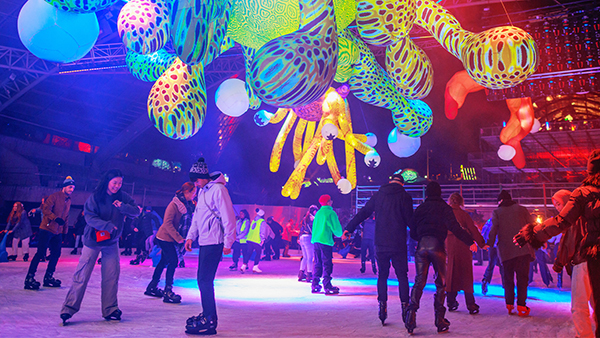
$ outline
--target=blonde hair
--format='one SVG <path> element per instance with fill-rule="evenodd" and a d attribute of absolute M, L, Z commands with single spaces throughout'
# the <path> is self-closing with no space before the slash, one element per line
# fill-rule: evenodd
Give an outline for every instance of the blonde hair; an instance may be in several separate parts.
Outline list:
<path fill-rule="evenodd" d="M 448 200 L 448 204 L 452 206 L 452 205 L 457 206 L 464 206 L 464 200 L 460 193 L 459 193 L 456 192 L 451 194 Z"/>

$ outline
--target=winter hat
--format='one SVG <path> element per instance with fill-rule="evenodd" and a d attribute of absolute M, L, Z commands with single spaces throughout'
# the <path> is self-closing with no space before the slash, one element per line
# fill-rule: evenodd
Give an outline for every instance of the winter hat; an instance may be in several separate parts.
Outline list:
<path fill-rule="evenodd" d="M 441 194 L 442 192 L 440 184 L 434 181 L 432 181 L 426 186 L 426 190 L 425 192 L 427 197 L 441 197 Z"/>
<path fill-rule="evenodd" d="M 593 175 L 599 172 L 600 172 L 600 149 L 597 149 L 592 151 L 588 158 L 587 171 L 589 175 Z"/>
<path fill-rule="evenodd" d="M 210 179 L 210 176 L 207 164 L 205 162 L 204 158 L 200 157 L 197 162 L 193 164 L 190 170 L 189 176 L 191 181 L 194 182 L 198 179 Z"/>
<path fill-rule="evenodd" d="M 72 185 L 74 186 L 75 184 L 75 182 L 71 176 L 67 176 L 65 180 L 63 181 L 62 186 L 62 187 L 66 187 Z"/>
<path fill-rule="evenodd" d="M 319 203 L 323 206 L 327 204 L 331 199 L 330 195 L 326 194 L 322 195 L 321 195 L 319 199 Z"/>
<path fill-rule="evenodd" d="M 400 172 L 395 172 L 390 178 L 390 180 L 394 180 L 398 181 L 403 184 L 405 183 L 404 177 L 402 176 Z"/>
<path fill-rule="evenodd" d="M 255 211 L 257 215 L 257 216 L 262 217 L 265 215 L 265 211 L 259 208 L 256 208 Z"/>
<path fill-rule="evenodd" d="M 509 192 L 505 190 L 502 190 L 498 196 L 497 200 L 500 201 L 505 201 L 503 200 L 509 201 L 513 200 Z"/>
<path fill-rule="evenodd" d="M 558 191 L 552 196 L 553 201 L 554 200 L 556 200 L 561 201 L 563 206 L 568 202 L 571 194 L 571 191 L 564 189 L 562 189 Z"/>

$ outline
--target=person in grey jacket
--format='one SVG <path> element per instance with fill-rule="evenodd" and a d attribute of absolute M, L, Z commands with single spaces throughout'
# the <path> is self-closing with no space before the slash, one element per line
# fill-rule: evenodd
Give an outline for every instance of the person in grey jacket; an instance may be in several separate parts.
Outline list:
<path fill-rule="evenodd" d="M 18 245 L 20 240 L 22 244 L 23 261 L 27 262 L 29 257 L 29 243 L 32 232 L 30 221 L 27 217 L 23 204 L 20 202 L 15 202 L 12 210 L 7 220 L 7 227 L 6 225 L 7 235 L 13 232 L 12 249 L 12 255 L 8 256 L 8 260 L 16 260 L 18 252 Z"/>
<path fill-rule="evenodd" d="M 517 308 L 519 316 L 527 316 L 530 310 L 526 305 L 530 263 L 533 259 L 533 249 L 528 245 L 521 248 L 513 245 L 513 238 L 524 225 L 532 222 L 531 216 L 526 208 L 516 203 L 507 191 L 503 190 L 498 196 L 499 206 L 492 214 L 492 225 L 487 244 L 489 246 L 493 246 L 497 236 L 498 240 L 497 247 L 498 255 L 504 269 L 503 278 L 506 306 L 509 314 L 512 314 L 514 309 L 515 287 L 515 274 L 517 282 Z"/>
<path fill-rule="evenodd" d="M 104 174 L 94 192 L 87 200 L 84 206 L 84 212 L 87 225 L 84 231 L 84 245 L 81 256 L 73 277 L 73 283 L 65 299 L 60 316 L 63 321 L 63 325 L 67 325 L 67 320 L 79 311 L 85 291 L 99 254 L 102 253 L 102 263 L 101 267 L 102 279 L 101 289 L 102 293 L 102 316 L 108 321 L 121 319 L 122 312 L 119 310 L 117 297 L 120 268 L 118 241 L 122 233 L 125 216 L 134 217 L 140 214 L 141 210 L 130 196 L 122 191 L 123 175 L 119 169 L 111 169 Z"/>
<path fill-rule="evenodd" d="M 192 223 L 187 236 L 185 245 L 186 251 L 192 251 L 192 242 L 197 241 L 199 246 L 197 279 L 200 292 L 203 311 L 197 316 L 189 317 L 186 323 L 186 332 L 193 334 L 216 334 L 217 316 L 214 292 L 214 281 L 219 262 L 223 254 L 229 254 L 235 238 L 236 219 L 231 199 L 225 184 L 225 178 L 220 172 L 209 174 L 208 168 L 202 157 L 193 166 L 190 171 L 190 179 L 199 189 L 196 208 L 193 216 Z"/>

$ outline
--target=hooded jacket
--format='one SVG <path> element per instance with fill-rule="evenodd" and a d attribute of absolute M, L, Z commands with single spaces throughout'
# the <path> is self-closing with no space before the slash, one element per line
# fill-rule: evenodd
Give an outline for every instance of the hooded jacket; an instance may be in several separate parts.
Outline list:
<path fill-rule="evenodd" d="M 395 183 L 389 183 L 382 186 L 369 200 L 366 204 L 348 224 L 345 229 L 350 232 L 354 232 L 358 225 L 369 217 L 374 211 L 376 215 L 375 222 L 375 245 L 380 252 L 386 252 L 395 251 L 406 252 L 407 248 L 406 244 L 407 228 L 412 217 L 413 213 L 413 203 L 412 198 L 405 190 L 401 184 Z"/>
<path fill-rule="evenodd" d="M 134 217 L 138 216 L 141 212 L 131 196 L 121 191 L 120 194 L 121 207 L 117 208 L 112 204 L 115 200 L 115 195 L 108 196 L 102 201 L 97 201 L 94 194 L 88 198 L 84 206 L 84 214 L 87 225 L 84 231 L 84 245 L 90 247 L 107 246 L 118 243 L 123 231 L 125 216 Z M 96 234 L 94 230 L 107 231 L 111 233 L 110 238 L 101 242 L 96 242 Z"/>
<path fill-rule="evenodd" d="M 236 218 L 231 199 L 225 184 L 225 177 L 220 173 L 216 173 L 218 176 L 201 189 L 198 192 L 196 208 L 192 219 L 192 223 L 187 236 L 187 240 L 196 240 L 200 246 L 214 245 L 223 243 L 225 248 L 230 248 L 235 240 Z"/>
<path fill-rule="evenodd" d="M 156 235 L 157 239 L 167 242 L 174 242 L 181 243 L 185 240 L 178 231 L 179 226 L 180 222 L 182 216 L 188 212 L 186 205 L 180 200 L 178 196 L 175 196 L 171 202 L 170 202 L 165 211 L 163 224 L 160 227 Z"/>
<path fill-rule="evenodd" d="M 311 243 L 319 243 L 324 245 L 333 246 L 334 244 L 333 236 L 341 237 L 343 233 L 342 228 L 337 215 L 331 206 L 327 205 L 323 205 L 316 214 L 313 223 Z"/>

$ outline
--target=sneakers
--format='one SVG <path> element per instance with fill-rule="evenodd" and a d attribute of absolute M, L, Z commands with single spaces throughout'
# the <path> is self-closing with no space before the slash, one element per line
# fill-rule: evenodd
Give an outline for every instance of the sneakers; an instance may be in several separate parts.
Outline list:
<path fill-rule="evenodd" d="M 105 320 L 108 321 L 116 320 L 119 321 L 121 320 L 122 311 L 118 309 L 114 311 L 109 315 L 104 317 Z"/>
<path fill-rule="evenodd" d="M 526 306 L 521 306 L 519 305 L 517 306 L 518 316 L 524 317 L 529 316 L 530 310 L 530 308 Z"/>
<path fill-rule="evenodd" d="M 246 264 L 242 264 L 242 266 L 240 267 L 240 271 L 243 275 L 247 269 L 247 265 Z"/>
<path fill-rule="evenodd" d="M 53 274 L 46 274 L 44 277 L 43 286 L 46 287 L 59 287 L 61 286 L 61 282 L 59 279 L 55 279 L 52 275 Z"/>
<path fill-rule="evenodd" d="M 29 290 L 37 290 L 39 289 L 41 284 L 37 281 L 35 280 L 34 275 L 35 274 L 28 274 L 26 277 L 24 284 L 24 289 Z"/>
<path fill-rule="evenodd" d="M 186 324 L 186 333 L 190 334 L 207 335 L 213 335 L 217 333 L 216 329 L 217 325 L 217 319 L 212 317 L 213 316 L 205 317 L 201 312 L 198 316 L 194 316 L 187 319 Z"/>
<path fill-rule="evenodd" d="M 259 269 L 258 265 L 254 265 L 252 269 L 252 272 L 257 273 L 261 273 L 263 272 Z"/>
<path fill-rule="evenodd" d="M 181 296 L 176 294 L 172 291 L 172 286 L 166 286 L 163 294 L 163 302 L 168 303 L 176 304 L 181 303 Z"/>

